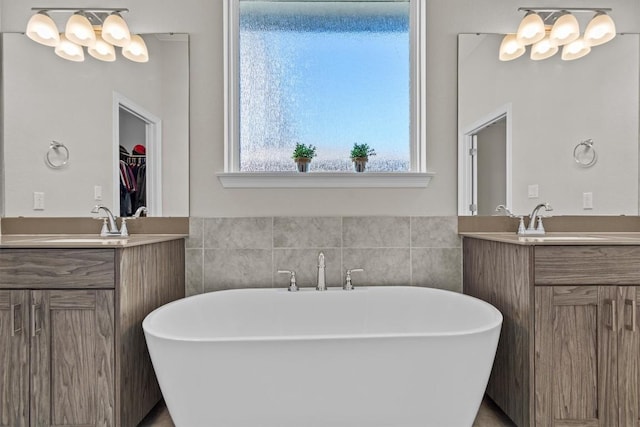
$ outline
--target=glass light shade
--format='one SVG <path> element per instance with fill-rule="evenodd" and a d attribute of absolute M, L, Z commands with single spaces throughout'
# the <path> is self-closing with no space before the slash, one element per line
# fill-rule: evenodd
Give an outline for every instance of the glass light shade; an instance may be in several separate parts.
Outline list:
<path fill-rule="evenodd" d="M 612 18 L 603 12 L 598 12 L 588 24 L 585 31 L 584 38 L 587 43 L 591 46 L 595 46 L 603 44 L 609 41 L 615 37 L 616 33 L 615 23 L 613 22 Z"/>
<path fill-rule="evenodd" d="M 65 59 L 76 62 L 80 62 L 84 61 L 84 52 L 81 46 L 70 41 L 64 34 L 60 34 L 60 42 L 55 48 L 55 54 Z"/>
<path fill-rule="evenodd" d="M 26 34 L 30 39 L 46 46 L 56 47 L 60 40 L 59 33 L 55 22 L 44 12 L 38 12 L 31 17 L 27 25 Z"/>
<path fill-rule="evenodd" d="M 122 48 L 122 54 L 128 59 L 135 62 L 148 62 L 149 59 L 148 52 L 146 45 L 143 39 L 140 35 L 131 35 L 131 42 L 127 46 Z"/>
<path fill-rule="evenodd" d="M 516 37 L 521 44 L 525 46 L 530 45 L 539 41 L 545 36 L 545 27 L 542 19 L 536 12 L 528 12 L 521 22 L 517 31 Z"/>
<path fill-rule="evenodd" d="M 100 31 L 96 31 L 96 41 L 93 46 L 88 48 L 88 53 L 93 57 L 97 59 L 102 61 L 111 62 L 115 61 L 116 57 L 115 50 L 114 46 L 104 41 L 99 32 Z"/>
<path fill-rule="evenodd" d="M 556 44 L 556 46 L 561 46 L 575 41 L 580 36 L 579 24 L 575 16 L 569 13 L 566 13 L 557 19 L 552 28 L 549 37 L 551 42 Z"/>
<path fill-rule="evenodd" d="M 92 46 L 96 40 L 96 36 L 92 25 L 88 18 L 83 13 L 76 13 L 71 16 L 67 22 L 65 30 L 65 35 L 68 40 L 76 44 L 83 46 Z"/>
<path fill-rule="evenodd" d="M 102 26 L 102 38 L 107 42 L 115 46 L 124 47 L 128 45 L 132 38 L 127 24 L 118 12 L 114 12 L 105 19 Z"/>
<path fill-rule="evenodd" d="M 588 54 L 591 50 L 590 46 L 584 39 L 580 38 L 566 45 L 564 45 L 561 56 L 563 60 L 574 60 L 582 57 Z"/>
<path fill-rule="evenodd" d="M 559 48 L 549 37 L 546 37 L 540 41 L 536 43 L 532 46 L 531 51 L 530 58 L 533 60 L 541 60 L 546 59 L 554 55 L 558 52 Z"/>
<path fill-rule="evenodd" d="M 503 39 L 500 47 L 499 54 L 499 59 L 502 61 L 508 61 L 513 60 L 519 57 L 525 53 L 526 49 L 517 39 L 516 34 L 507 34 Z"/>

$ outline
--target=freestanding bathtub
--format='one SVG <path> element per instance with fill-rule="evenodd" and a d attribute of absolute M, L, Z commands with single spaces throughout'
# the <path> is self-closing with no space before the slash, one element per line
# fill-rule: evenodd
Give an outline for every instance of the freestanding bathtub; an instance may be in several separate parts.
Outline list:
<path fill-rule="evenodd" d="M 502 319 L 500 312 L 488 303 L 462 294 L 428 288 L 394 287 L 361 287 L 348 292 L 338 288 L 322 292 L 310 288 L 291 293 L 284 289 L 247 289 L 213 292 L 172 302 L 151 312 L 142 323 L 152 361 L 170 414 L 178 427 L 465 427 L 472 425 L 484 393 L 496 350 Z"/>

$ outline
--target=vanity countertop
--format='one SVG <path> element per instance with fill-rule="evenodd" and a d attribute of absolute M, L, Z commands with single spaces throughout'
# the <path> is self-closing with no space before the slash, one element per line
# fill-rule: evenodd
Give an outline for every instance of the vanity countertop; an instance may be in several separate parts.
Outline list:
<path fill-rule="evenodd" d="M 122 248 L 169 241 L 187 237 L 187 234 L 137 234 L 124 237 L 115 236 L 113 237 L 102 237 L 94 234 L 90 235 L 84 234 L 13 234 L 9 235 L 0 235 L 0 248 L 107 248 Z"/>
<path fill-rule="evenodd" d="M 521 236 L 513 232 L 463 232 L 459 235 L 466 237 L 522 245 L 551 245 L 556 246 L 561 245 L 565 246 L 586 245 L 640 245 L 640 232 L 577 232 L 569 233 L 551 232 L 541 236 Z"/>

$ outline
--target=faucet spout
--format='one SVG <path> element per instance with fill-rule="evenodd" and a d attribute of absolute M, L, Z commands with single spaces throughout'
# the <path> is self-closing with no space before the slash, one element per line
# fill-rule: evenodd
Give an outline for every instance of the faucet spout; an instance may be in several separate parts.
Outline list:
<path fill-rule="evenodd" d="M 539 215 L 539 211 L 543 208 L 547 211 L 552 211 L 553 209 L 550 204 L 547 202 L 545 203 L 541 203 L 536 206 L 533 210 L 529 217 L 529 221 L 528 230 L 535 230 L 536 224 L 536 220 Z"/>
<path fill-rule="evenodd" d="M 102 205 L 95 205 L 91 212 L 97 214 L 101 210 L 103 210 L 106 214 L 108 218 L 109 224 L 109 233 L 112 234 L 119 234 L 118 228 L 116 224 L 115 218 L 112 212 L 106 207 Z"/>
<path fill-rule="evenodd" d="M 323 253 L 324 252 L 320 252 L 318 258 L 318 266 L 317 281 L 317 285 L 316 290 L 323 291 L 327 290 L 326 286 L 325 277 L 325 257 Z"/>

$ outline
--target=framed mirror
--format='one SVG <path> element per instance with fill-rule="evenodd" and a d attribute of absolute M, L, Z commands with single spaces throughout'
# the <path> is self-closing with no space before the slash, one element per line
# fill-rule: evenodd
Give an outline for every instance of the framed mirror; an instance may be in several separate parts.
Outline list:
<path fill-rule="evenodd" d="M 502 62 L 497 57 L 503 34 L 460 34 L 459 39 L 458 84 L 459 185 L 458 194 L 458 215 L 494 215 L 497 204 L 504 204 L 517 215 L 528 214 L 537 203 L 548 202 L 554 207 L 553 215 L 638 215 L 639 67 L 640 46 L 638 34 L 619 35 L 607 44 L 596 47 L 585 57 L 572 61 L 562 61 L 558 55 L 542 61 L 535 61 L 524 55 L 514 61 Z M 597 160 L 585 167 L 595 152 Z M 584 141 L 591 141 L 591 148 L 584 145 Z"/>
<path fill-rule="evenodd" d="M 147 168 L 144 187 L 150 216 L 189 216 L 189 43 L 187 34 L 143 34 L 151 58 L 145 63 L 130 62 L 118 53 L 115 62 L 103 62 L 87 56 L 84 62 L 71 62 L 56 56 L 51 48 L 37 44 L 21 33 L 3 33 L 2 38 L 3 98 L 4 216 L 65 216 L 76 217 L 93 216 L 90 211 L 95 204 L 104 204 L 118 215 L 121 203 L 121 145 L 129 155 L 134 156 L 133 148 L 138 146 L 138 157 L 130 157 Z M 46 158 L 66 155 L 64 151 L 50 149 L 52 141 L 63 144 L 68 152 L 68 162 L 60 167 L 51 167 Z M 43 196 L 40 205 L 36 206 L 36 193 Z"/>

